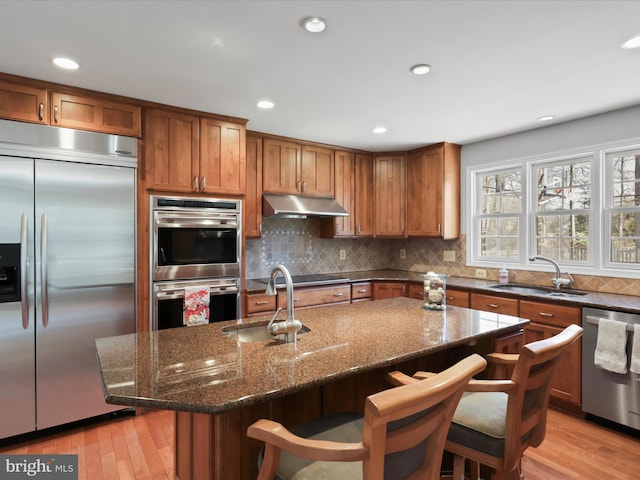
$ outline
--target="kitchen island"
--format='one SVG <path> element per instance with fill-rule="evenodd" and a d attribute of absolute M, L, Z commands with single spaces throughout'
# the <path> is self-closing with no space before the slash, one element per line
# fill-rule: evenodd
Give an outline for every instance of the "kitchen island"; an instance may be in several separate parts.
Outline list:
<path fill-rule="evenodd" d="M 406 298 L 323 307 L 298 311 L 295 317 L 311 330 L 300 335 L 296 344 L 269 340 L 246 343 L 238 342 L 222 333 L 222 327 L 264 321 L 269 317 L 227 322 L 100 339 L 95 340 L 107 403 L 178 411 L 176 418 L 176 476 L 181 479 L 235 479 L 256 478 L 256 457 L 261 443 L 246 438 L 246 427 L 259 418 L 271 418 L 290 426 L 338 411 L 361 411 L 367 395 L 389 387 L 385 379 L 386 372 L 397 369 L 410 373 L 418 369 L 439 371 L 472 352 L 485 353 L 493 350 L 495 339 L 518 332 L 528 321 L 520 318 L 455 307 L 442 311 L 424 311 L 420 300 Z"/>

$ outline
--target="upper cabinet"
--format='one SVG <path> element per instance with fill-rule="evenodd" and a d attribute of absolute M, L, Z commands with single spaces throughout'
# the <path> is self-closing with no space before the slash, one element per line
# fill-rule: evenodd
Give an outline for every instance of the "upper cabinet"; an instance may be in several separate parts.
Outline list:
<path fill-rule="evenodd" d="M 302 145 L 291 142 L 267 138 L 263 145 L 263 191 L 267 193 L 294 194 L 328 197 L 334 197 L 334 157 L 333 150 L 319 147 Z"/>
<path fill-rule="evenodd" d="M 146 112 L 145 123 L 145 172 L 144 179 L 146 188 L 178 192 L 200 192 L 199 163 L 199 117 L 157 109 L 151 109 Z"/>
<path fill-rule="evenodd" d="M 0 117 L 13 120 L 107 133 L 137 137 L 141 137 L 141 107 L 137 104 L 108 100 L 100 97 L 74 95 L 52 91 L 37 86 L 0 80 Z"/>
<path fill-rule="evenodd" d="M 99 99 L 91 97 L 74 95 L 52 92 L 51 97 L 51 110 L 50 114 L 51 124 L 57 126 L 137 137 L 141 136 L 141 107 L 136 105 Z"/>
<path fill-rule="evenodd" d="M 224 122 L 209 118 L 200 118 L 200 139 L 199 192 L 244 195 L 246 190 L 246 131 L 244 126 L 227 122 Z"/>
<path fill-rule="evenodd" d="M 246 131 L 244 125 L 226 122 L 211 118 L 191 115 L 158 109 L 151 109 L 146 112 L 145 120 L 145 188 L 165 191 L 216 194 L 244 195 L 246 190 Z"/>
<path fill-rule="evenodd" d="M 262 183 L 263 141 L 261 137 L 253 135 L 247 135 L 246 142 L 246 161 L 247 169 L 246 182 L 247 184 L 245 202 L 243 211 L 244 225 L 244 233 L 247 238 L 260 238 L 262 233 Z"/>
<path fill-rule="evenodd" d="M 460 146 L 448 143 L 440 143 L 408 152 L 407 163 L 407 237 L 437 237 L 445 239 L 454 239 L 459 237 L 460 233 Z"/>
<path fill-rule="evenodd" d="M 405 154 L 381 154 L 375 156 L 374 167 L 374 194 L 375 198 L 374 207 L 374 237 L 406 237 L 406 158 Z"/>
<path fill-rule="evenodd" d="M 335 151 L 335 199 L 349 213 L 348 217 L 323 218 L 321 225 L 321 236 L 326 238 L 343 237 L 361 237 L 373 235 L 373 169 L 373 156 L 368 154 L 355 154 L 343 151 Z"/>
<path fill-rule="evenodd" d="M 49 124 L 48 94 L 46 89 L 33 87 L 10 82 L 0 81 L 0 116 L 6 119 L 36 123 Z"/>

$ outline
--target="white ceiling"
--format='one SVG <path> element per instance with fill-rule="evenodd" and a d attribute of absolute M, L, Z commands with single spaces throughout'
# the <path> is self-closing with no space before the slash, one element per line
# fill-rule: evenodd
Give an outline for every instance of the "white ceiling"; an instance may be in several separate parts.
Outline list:
<path fill-rule="evenodd" d="M 622 50 L 619 44 L 640 32 L 640 1 L 169 1 L 59 1 L 1 0 L 0 5 L 0 71 L 152 101 L 248 119 L 251 130 L 372 151 L 400 150 L 445 140 L 462 144 L 542 126 L 537 117 L 554 114 L 556 123 L 640 103 L 640 49 Z M 327 19 L 328 28 L 323 34 L 309 34 L 301 29 L 301 19 L 314 14 Z M 50 62 L 54 56 L 70 56 L 82 65 L 76 72 L 61 71 Z M 421 78 L 408 73 L 410 65 L 427 62 L 434 70 Z M 268 98 L 277 104 L 270 112 L 256 109 L 256 100 Z M 380 136 L 371 132 L 376 125 L 386 125 L 388 132 Z"/>

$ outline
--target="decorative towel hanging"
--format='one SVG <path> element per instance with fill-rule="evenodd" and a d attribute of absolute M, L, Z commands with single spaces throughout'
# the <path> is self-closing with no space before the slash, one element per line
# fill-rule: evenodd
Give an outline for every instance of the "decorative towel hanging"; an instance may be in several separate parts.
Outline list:
<path fill-rule="evenodd" d="M 598 318 L 598 330 L 594 360 L 594 364 L 598 367 L 616 373 L 623 374 L 627 374 L 627 357 L 626 353 L 627 335 L 627 323 L 609 319 Z"/>
<path fill-rule="evenodd" d="M 632 346 L 632 350 L 630 366 L 630 371 L 636 374 L 640 374 L 640 324 L 634 324 L 634 336 Z"/>
<path fill-rule="evenodd" d="M 183 321 L 184 325 L 189 326 L 199 325 L 208 323 L 209 319 L 209 311 L 210 291 L 208 285 L 194 285 L 185 287 L 183 311 Z"/>

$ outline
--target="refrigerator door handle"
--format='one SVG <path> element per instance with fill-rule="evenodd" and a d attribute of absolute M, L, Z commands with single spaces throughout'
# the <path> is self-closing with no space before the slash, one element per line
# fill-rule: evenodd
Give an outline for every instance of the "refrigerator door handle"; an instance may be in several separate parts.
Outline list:
<path fill-rule="evenodd" d="M 47 256 L 47 214 L 43 212 L 41 219 L 41 294 L 41 299 L 42 321 L 43 327 L 48 327 L 48 287 Z"/>
<path fill-rule="evenodd" d="M 21 291 L 21 302 L 22 324 L 24 330 L 27 330 L 29 326 L 29 309 L 27 288 L 28 290 L 27 269 L 28 223 L 27 214 L 23 213 L 21 217 L 20 251 L 20 273 L 21 283 L 20 287 Z"/>

